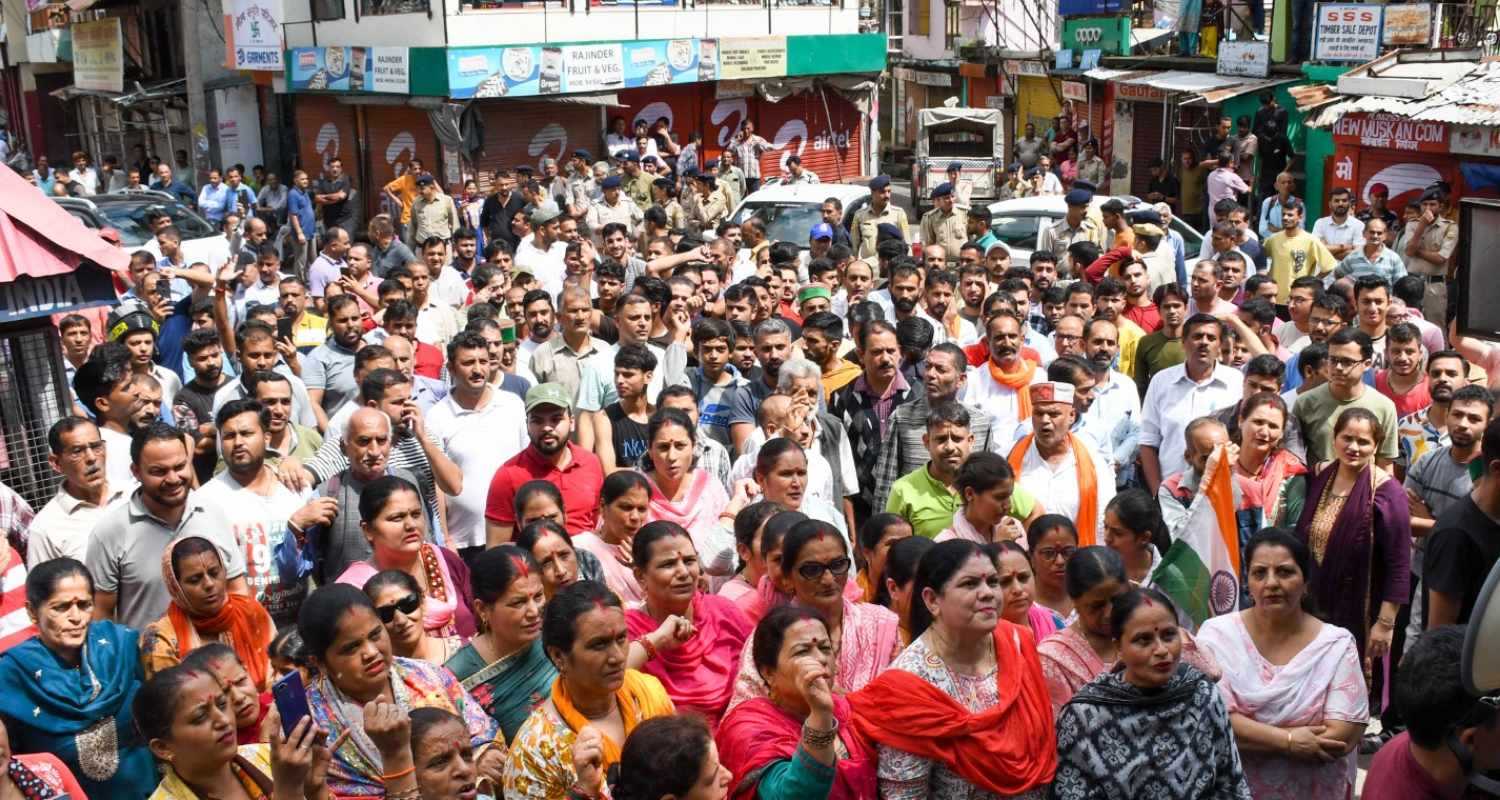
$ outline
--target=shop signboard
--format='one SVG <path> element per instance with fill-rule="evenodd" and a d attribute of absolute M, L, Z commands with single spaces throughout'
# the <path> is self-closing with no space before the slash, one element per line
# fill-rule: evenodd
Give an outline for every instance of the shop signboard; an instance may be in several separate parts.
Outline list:
<path fill-rule="evenodd" d="M 1371 148 L 1430 153 L 1446 153 L 1449 148 L 1449 133 L 1446 123 L 1414 120 L 1383 113 L 1352 113 L 1342 117 L 1333 125 L 1333 133 L 1336 141 Z"/>
<path fill-rule="evenodd" d="M 1137 84 L 1120 83 L 1116 85 L 1116 97 L 1120 100 L 1135 102 L 1149 102 L 1160 103 L 1165 100 L 1166 93 L 1159 89 L 1147 85 Z"/>
<path fill-rule="evenodd" d="M 756 37 L 752 38 L 722 38 L 718 40 L 720 78 L 738 79 L 777 77 L 786 75 L 787 50 L 785 37 Z"/>
<path fill-rule="evenodd" d="M 1123 0 L 1058 0 L 1058 13 L 1063 16 L 1098 15 L 1129 12 L 1129 4 Z"/>
<path fill-rule="evenodd" d="M 1455 154 L 1500 158 L 1500 128 L 1462 127 L 1454 126 L 1451 135 L 1451 151 Z"/>
<path fill-rule="evenodd" d="M 1352 3 L 1321 3 L 1316 6 L 1316 17 L 1314 26 L 1313 59 L 1320 61 L 1367 62 L 1377 57 L 1381 48 L 1383 15 L 1381 6 Z"/>
<path fill-rule="evenodd" d="M 536 96 L 601 91 L 715 80 L 719 72 L 713 64 L 704 64 L 704 58 L 714 53 L 714 40 L 675 39 L 596 43 L 587 45 L 450 48 L 446 54 L 449 96 L 456 99 Z"/>
<path fill-rule="evenodd" d="M 281 22 L 283 13 L 283 0 L 227 0 L 224 7 L 229 30 L 230 59 L 227 66 L 236 70 L 281 72 L 284 68 Z"/>
<path fill-rule="evenodd" d="M 108 272 L 90 263 L 81 265 L 75 270 L 62 274 L 38 277 L 21 274 L 13 281 L 0 284 L 0 323 L 7 323 L 30 318 L 50 316 L 54 314 L 95 306 L 117 304 L 118 297 Z"/>
<path fill-rule="evenodd" d="M 1131 44 L 1131 22 L 1128 16 L 1084 17 L 1069 18 L 1064 21 L 1061 43 L 1062 48 L 1080 51 L 1097 50 L 1107 55 L 1129 55 Z"/>
<path fill-rule="evenodd" d="M 1076 102 L 1086 102 L 1088 99 L 1088 88 L 1084 83 L 1076 81 L 1061 81 L 1062 95 L 1065 100 L 1072 100 Z"/>
<path fill-rule="evenodd" d="M 117 16 L 93 21 L 74 24 L 71 29 L 74 78 L 74 85 L 81 89 L 118 92 L 123 91 L 123 53 L 120 20 Z"/>
<path fill-rule="evenodd" d="M 1429 3 L 1415 3 L 1411 4 L 1381 6 L 1383 17 L 1383 30 L 1381 42 L 1385 46 L 1408 46 L 1427 47 L 1431 41 L 1431 26 L 1434 15 L 1434 6 Z"/>
<path fill-rule="evenodd" d="M 1270 56 L 1270 43 L 1254 41 L 1226 41 L 1219 44 L 1216 73 L 1221 75 L 1246 77 L 1265 78 L 1269 76 Z"/>
<path fill-rule="evenodd" d="M 309 47 L 291 49 L 287 81 L 289 89 L 296 91 L 317 91 L 402 94 L 409 93 L 410 70 L 408 49 L 397 47 Z"/>

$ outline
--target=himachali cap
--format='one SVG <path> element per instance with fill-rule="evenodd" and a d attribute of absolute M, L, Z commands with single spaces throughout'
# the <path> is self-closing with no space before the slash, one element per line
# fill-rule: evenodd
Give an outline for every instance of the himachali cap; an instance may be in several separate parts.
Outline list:
<path fill-rule="evenodd" d="M 572 411 L 572 402 L 567 389 L 558 383 L 541 383 L 527 391 L 525 398 L 525 409 L 528 413 L 539 407 L 549 405 L 558 407 L 568 411 Z"/>
<path fill-rule="evenodd" d="M 602 189 L 616 189 L 620 187 L 622 183 L 621 177 L 617 175 L 610 175 L 603 180 L 600 185 Z"/>
<path fill-rule="evenodd" d="M 826 286 L 818 285 L 811 285 L 800 290 L 797 296 L 797 301 L 799 305 L 809 299 L 822 298 L 831 300 L 832 295 L 830 291 Z"/>
<path fill-rule="evenodd" d="M 944 182 L 935 187 L 932 191 L 931 195 L 933 199 L 952 195 L 953 191 L 952 183 Z"/>
<path fill-rule="evenodd" d="M 513 322 L 505 320 L 511 324 L 500 326 L 501 343 L 513 343 L 517 341 L 517 330 Z"/>
<path fill-rule="evenodd" d="M 1075 389 L 1073 385 L 1061 382 L 1045 382 L 1034 384 L 1029 387 L 1030 400 L 1033 405 L 1041 403 L 1056 403 L 1073 404 Z M 528 411 L 530 407 L 530 396 L 528 392 Z"/>
<path fill-rule="evenodd" d="M 832 228 L 827 222 L 820 222 L 811 228 L 809 240 L 825 239 L 834 239 L 834 233 Z"/>
<path fill-rule="evenodd" d="M 878 175 L 870 181 L 868 185 L 871 190 L 882 190 L 890 186 L 891 180 L 889 176 L 885 175 Z"/>
<path fill-rule="evenodd" d="M 1069 191 L 1064 198 L 1066 205 L 1071 206 L 1085 206 L 1089 204 L 1093 197 L 1092 193 L 1086 190 L 1076 188 Z"/>

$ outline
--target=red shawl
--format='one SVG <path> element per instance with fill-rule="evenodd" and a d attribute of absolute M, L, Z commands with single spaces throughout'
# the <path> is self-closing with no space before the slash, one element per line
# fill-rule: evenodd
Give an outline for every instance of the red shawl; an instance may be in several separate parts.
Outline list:
<path fill-rule="evenodd" d="M 721 764 L 733 773 L 730 797 L 740 799 L 754 798 L 765 769 L 778 761 L 792 758 L 800 743 L 802 721 L 794 718 L 765 698 L 754 698 L 738 705 L 725 717 L 716 737 Z M 839 738 L 849 752 L 849 757 L 838 760 L 829 800 L 854 800 L 877 797 L 877 779 L 875 750 L 853 730 L 851 706 L 844 697 L 836 695 L 834 699 L 834 715 L 839 724 Z"/>
<path fill-rule="evenodd" d="M 999 701 L 993 708 L 973 714 L 943 691 L 914 674 L 898 669 L 887 670 L 861 691 L 848 695 L 860 732 L 879 743 L 941 763 L 978 788 L 1003 796 L 1021 794 L 1051 782 L 1058 762 L 1052 709 L 1031 631 L 1001 619 L 995 633 Z"/>
<path fill-rule="evenodd" d="M 678 709 L 688 708 L 702 713 L 711 726 L 715 726 L 731 698 L 742 651 L 753 630 L 753 625 L 735 603 L 724 598 L 699 592 L 692 599 L 694 635 L 680 647 L 662 651 L 641 669 L 658 679 Z M 632 609 L 626 613 L 627 628 L 632 639 L 656 630 L 660 623 L 643 609 Z"/>

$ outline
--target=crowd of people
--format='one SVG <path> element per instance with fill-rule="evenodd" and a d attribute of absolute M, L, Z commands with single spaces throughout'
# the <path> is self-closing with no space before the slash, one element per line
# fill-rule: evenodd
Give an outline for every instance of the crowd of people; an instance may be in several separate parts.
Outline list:
<path fill-rule="evenodd" d="M 913 226 L 880 175 L 849 225 L 832 197 L 805 241 L 771 241 L 764 220 L 727 215 L 776 163 L 749 123 L 717 160 L 658 125 L 615 121 L 603 162 L 587 153 L 485 176 L 491 191 L 446 193 L 420 163 L 380 190 L 385 210 L 358 224 L 363 202 L 335 159 L 317 181 L 295 170 L 280 219 L 237 166 L 184 201 L 239 235 L 223 263 L 186 263 L 172 224 L 131 257 L 117 308 L 57 319 L 74 411 L 48 433 L 58 493 L 37 512 L 6 488 L 0 672 L 1 795 L 143 798 L 666 798 L 1352 798 L 1359 752 L 1376 753 L 1364 798 L 1456 797 L 1471 774 L 1500 766 L 1500 720 L 1493 705 L 1466 695 L 1459 677 L 1463 630 L 1500 548 L 1500 423 L 1493 419 L 1500 349 L 1457 334 L 1442 295 L 1456 231 L 1446 186 L 1431 187 L 1405 218 L 1337 191 L 1309 230 L 1288 175 L 1253 216 L 1232 154 L 1200 178 L 1214 220 L 1200 252 L 1187 252 L 1172 217 L 1190 216 L 1187 161 L 1144 203 L 1094 197 L 1093 152 L 1018 142 L 1018 162 L 1065 183 L 1068 212 L 1015 261 L 961 181 L 935 187 L 932 210 Z M 294 673 L 305 683 L 306 716 L 284 726 L 271 688 Z M 782 180 L 818 180 L 789 158 Z M 1233 555 L 1209 564 L 1205 541 Z"/>

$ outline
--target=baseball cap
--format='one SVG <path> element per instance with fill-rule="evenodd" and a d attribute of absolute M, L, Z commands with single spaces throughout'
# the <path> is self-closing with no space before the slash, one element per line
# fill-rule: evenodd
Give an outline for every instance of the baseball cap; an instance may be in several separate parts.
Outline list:
<path fill-rule="evenodd" d="M 797 303 L 800 304 L 810 299 L 819 298 L 832 299 L 831 291 L 825 286 L 819 285 L 811 285 L 801 289 L 797 296 Z"/>
<path fill-rule="evenodd" d="M 811 228 L 809 240 L 822 239 L 834 239 L 834 233 L 831 226 L 827 223 L 818 223 Z"/>
<path fill-rule="evenodd" d="M 528 413 L 539 407 L 549 405 L 558 407 L 571 412 L 572 408 L 572 401 L 567 389 L 559 383 L 541 383 L 528 390 L 525 396 L 525 411 Z"/>
<path fill-rule="evenodd" d="M 531 211 L 530 218 L 531 223 L 535 225 L 548 223 L 561 215 L 561 211 L 555 202 L 548 201 L 538 205 Z"/>

